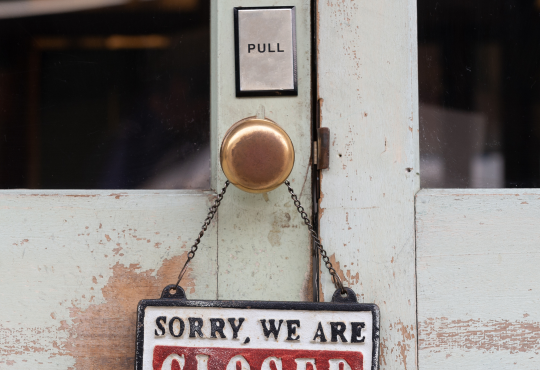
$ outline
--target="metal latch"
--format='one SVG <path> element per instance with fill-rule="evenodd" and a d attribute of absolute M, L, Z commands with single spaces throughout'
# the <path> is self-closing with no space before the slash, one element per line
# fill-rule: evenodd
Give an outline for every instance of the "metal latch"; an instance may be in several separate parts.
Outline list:
<path fill-rule="evenodd" d="M 317 127 L 317 138 L 313 145 L 313 164 L 317 166 L 317 170 L 325 169 L 329 169 L 329 156 L 330 136 L 330 132 L 329 128 L 324 127 L 320 127 L 321 117 L 321 113 L 322 99 L 318 99 L 316 107 L 315 122 L 315 127 Z"/>
<path fill-rule="evenodd" d="M 329 168 L 329 156 L 330 136 L 330 132 L 329 128 L 325 127 L 317 128 L 317 140 L 314 144 L 314 158 L 316 158 L 317 169 L 320 170 Z"/>

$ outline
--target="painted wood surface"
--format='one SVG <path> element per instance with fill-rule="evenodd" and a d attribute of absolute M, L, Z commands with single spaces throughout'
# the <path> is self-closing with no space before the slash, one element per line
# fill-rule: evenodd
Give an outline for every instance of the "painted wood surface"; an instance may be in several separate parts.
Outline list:
<path fill-rule="evenodd" d="M 198 234 L 215 192 L 177 191 L 1 191 L 0 196 L 0 340 L 0 369 L 133 369 L 136 305 L 140 299 L 158 297 L 164 285 L 174 282 L 191 244 Z M 216 219 L 210 227 L 183 283 L 189 298 L 217 299 L 310 300 L 310 248 L 308 235 L 284 186 L 268 194 L 251 195 L 230 186 Z M 239 119 L 262 113 L 282 126 L 290 135 L 295 147 L 296 163 L 290 179 L 306 209 L 310 213 L 311 188 L 309 167 L 310 157 L 310 83 L 309 0 L 272 1 L 263 5 L 297 5 L 298 69 L 299 97 L 234 98 L 233 6 L 257 5 L 247 1 L 212 0 L 212 71 L 212 188 L 220 190 L 225 179 L 219 167 L 219 145 L 226 130 Z"/>
<path fill-rule="evenodd" d="M 159 298 L 162 289 L 168 284 L 174 283 L 191 243 L 198 233 L 214 195 L 208 192 L 186 191 L 137 191 L 121 192 L 93 191 L 1 191 L 0 196 L 0 342 L 0 369 L 126 369 L 133 370 L 135 349 L 136 308 L 139 300 L 146 298 Z M 200 249 L 183 283 L 189 298 L 215 299 L 217 294 L 217 228 L 213 224 L 202 241 Z"/>
<path fill-rule="evenodd" d="M 471 189 L 453 190 L 423 190 L 418 194 L 416 203 L 417 213 L 418 320 L 419 326 L 419 367 L 423 370 L 435 369 L 440 370 L 461 369 L 465 370 L 512 369 L 536 369 L 540 368 L 540 239 L 540 191 L 536 189 L 493 189 L 487 190 Z"/>
<path fill-rule="evenodd" d="M 419 188 L 416 6 L 415 0 L 399 1 L 384 0 L 369 2 L 331 0 L 318 2 L 318 30 L 319 96 L 323 99 L 321 126 L 331 128 L 330 168 L 321 173 L 320 225 L 323 242 L 342 277 L 358 294 L 360 301 L 377 303 L 381 311 L 381 369 L 416 369 L 416 325 L 414 195 Z M 327 300 L 333 289 L 327 271 L 323 268 L 324 295 Z"/>
<path fill-rule="evenodd" d="M 262 114 L 279 124 L 290 136 L 295 149 L 295 165 L 289 178 L 307 212 L 311 214 L 311 188 L 310 155 L 311 151 L 310 46 L 310 0 L 276 0 L 260 3 L 249 0 L 213 0 L 212 6 L 212 108 L 214 189 L 220 189 L 226 180 L 219 166 L 219 147 L 227 129 L 236 122 L 246 117 Z M 265 194 L 250 194 L 230 186 L 219 210 L 219 250 L 218 295 L 220 299 L 294 300 L 311 300 L 310 247 L 308 232 L 294 206 L 285 186 Z M 237 6 L 260 6 L 296 6 L 296 21 L 298 76 L 298 96 L 277 97 L 235 98 L 235 90 L 233 8 Z"/>

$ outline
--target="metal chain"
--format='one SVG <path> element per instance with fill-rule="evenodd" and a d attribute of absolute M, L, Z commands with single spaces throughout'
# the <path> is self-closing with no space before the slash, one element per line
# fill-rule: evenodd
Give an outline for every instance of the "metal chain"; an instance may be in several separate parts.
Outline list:
<path fill-rule="evenodd" d="M 209 212 L 203 224 L 202 229 L 198 235 L 198 236 L 191 248 L 191 249 L 187 256 L 187 259 L 178 277 L 178 280 L 176 284 L 174 289 L 176 290 L 186 271 L 189 263 L 194 258 L 197 251 L 200 241 L 211 222 L 216 213 L 219 206 L 227 189 L 230 184 L 231 183 L 227 180 L 221 192 L 217 197 L 213 204 L 209 209 Z"/>
<path fill-rule="evenodd" d="M 336 289 L 340 290 L 342 294 L 346 294 L 342 281 L 331 263 L 326 251 L 321 243 L 320 239 L 317 233 L 314 229 L 308 216 L 297 197 L 288 180 L 284 182 L 287 187 L 293 201 L 297 209 L 308 229 L 312 237 L 316 247 L 319 252 L 324 263 L 332 277 Z"/>
<path fill-rule="evenodd" d="M 333 282 L 336 288 L 345 294 L 345 290 L 342 281 L 334 268 L 320 240 L 318 235 L 315 231 L 308 216 L 290 185 L 288 179 L 285 184 L 297 209 L 308 229 L 312 237 L 316 247 L 324 263 L 332 277 Z M 174 288 L 177 289 L 187 269 L 187 267 L 191 260 L 195 257 L 200 241 L 216 213 L 230 182 L 226 181 L 224 186 L 211 207 L 209 208 L 209 212 L 204 222 L 201 230 L 190 251 L 187 256 L 187 259 L 178 277 L 178 280 Z"/>

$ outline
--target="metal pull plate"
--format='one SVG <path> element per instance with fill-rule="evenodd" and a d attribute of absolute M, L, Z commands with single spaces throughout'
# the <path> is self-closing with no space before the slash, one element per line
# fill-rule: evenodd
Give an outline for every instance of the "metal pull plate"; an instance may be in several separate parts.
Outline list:
<path fill-rule="evenodd" d="M 295 6 L 286 7 L 238 7 L 234 9 L 235 32 L 236 72 L 236 96 L 263 96 L 298 95 L 296 51 L 296 41 Z"/>

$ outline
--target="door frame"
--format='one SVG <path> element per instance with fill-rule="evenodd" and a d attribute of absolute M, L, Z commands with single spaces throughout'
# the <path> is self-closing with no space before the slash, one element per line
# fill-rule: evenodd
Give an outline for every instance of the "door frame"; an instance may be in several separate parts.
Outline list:
<path fill-rule="evenodd" d="M 318 98 L 322 99 L 321 126 L 330 128 L 330 169 L 321 171 L 319 207 L 320 230 L 323 241 L 328 248 L 331 259 L 342 278 L 357 294 L 360 302 L 372 302 L 379 305 L 381 312 L 381 353 L 380 364 L 382 369 L 414 369 L 417 365 L 416 269 L 415 242 L 415 195 L 420 189 L 419 170 L 418 90 L 417 63 L 417 13 L 415 0 L 366 2 L 331 0 L 317 2 L 317 52 Z M 325 271 L 321 271 L 322 297 L 330 297 L 333 286 Z"/>

